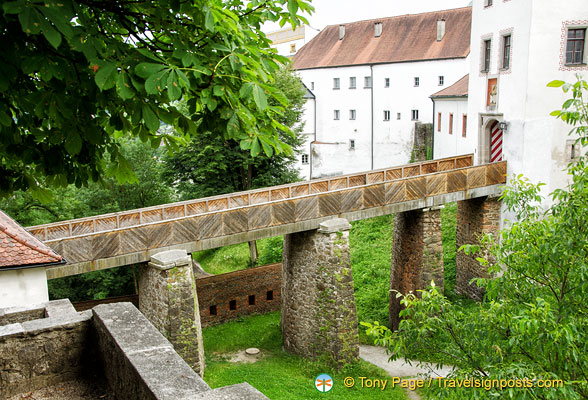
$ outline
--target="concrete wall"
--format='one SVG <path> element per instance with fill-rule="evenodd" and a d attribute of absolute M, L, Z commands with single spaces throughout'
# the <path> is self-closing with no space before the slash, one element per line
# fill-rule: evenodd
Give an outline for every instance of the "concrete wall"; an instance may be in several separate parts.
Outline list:
<path fill-rule="evenodd" d="M 229 321 L 247 315 L 281 310 L 282 263 L 268 265 L 197 279 L 196 283 L 200 310 L 200 315 L 202 326 L 212 325 Z M 236 309 L 231 309 L 231 303 Z"/>
<path fill-rule="evenodd" d="M 4 271 L 0 271 L 0 308 L 23 306 L 42 303 L 49 300 L 46 274 L 44 266 L 39 268 L 32 268 Z"/>

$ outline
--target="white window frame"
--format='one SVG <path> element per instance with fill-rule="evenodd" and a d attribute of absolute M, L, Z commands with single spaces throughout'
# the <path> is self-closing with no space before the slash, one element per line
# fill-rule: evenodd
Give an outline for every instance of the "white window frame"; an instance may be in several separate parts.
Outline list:
<path fill-rule="evenodd" d="M 356 120 L 356 111 L 357 110 L 353 109 L 348 110 L 350 111 L 349 118 L 351 120 Z"/>
<path fill-rule="evenodd" d="M 333 90 L 339 90 L 340 88 L 340 78 L 333 78 Z"/>
<path fill-rule="evenodd" d="M 350 139 L 349 142 L 349 150 L 355 150 L 356 143 L 355 139 Z"/>
<path fill-rule="evenodd" d="M 385 78 L 385 86 L 383 87 L 388 88 L 390 87 L 390 78 Z"/>
<path fill-rule="evenodd" d="M 309 163 L 309 155 L 307 154 L 302 154 L 301 161 L 302 165 L 308 165 Z"/>
<path fill-rule="evenodd" d="M 334 111 L 334 120 L 340 120 L 340 110 L 336 109 Z"/>
<path fill-rule="evenodd" d="M 356 89 L 356 77 L 350 77 L 349 80 L 349 89 Z"/>
<path fill-rule="evenodd" d="M 384 113 L 383 120 L 386 121 L 390 121 L 390 110 L 384 110 L 383 115 Z"/>
<path fill-rule="evenodd" d="M 372 86 L 371 76 L 365 76 L 364 79 L 364 88 L 371 88 Z"/>
<path fill-rule="evenodd" d="M 444 84 L 444 77 L 445 76 L 441 75 L 437 78 L 439 79 L 438 83 L 439 81 L 438 85 L 440 86 L 443 86 Z"/>
<path fill-rule="evenodd" d="M 411 112 L 411 120 L 414 121 L 418 121 L 419 119 L 419 110 L 417 109 L 412 109 Z"/>

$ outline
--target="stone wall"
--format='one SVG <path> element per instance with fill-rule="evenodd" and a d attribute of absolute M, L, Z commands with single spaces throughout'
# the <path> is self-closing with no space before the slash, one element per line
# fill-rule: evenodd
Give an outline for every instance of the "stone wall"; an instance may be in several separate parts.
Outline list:
<path fill-rule="evenodd" d="M 211 276 L 197 279 L 196 283 L 202 327 L 226 322 L 247 315 L 281 310 L 281 303 L 282 263 L 274 264 L 237 271 L 225 274 Z"/>
<path fill-rule="evenodd" d="M 394 235 L 391 259 L 389 313 L 389 321 L 391 328 L 397 329 L 400 321 L 399 314 L 402 308 L 399 300 L 396 296 L 397 291 L 403 294 L 413 292 L 418 295 L 418 291 L 427 288 L 433 280 L 436 286 L 443 290 L 444 281 L 443 276 L 443 254 L 441 224 L 440 209 L 436 208 L 396 213 L 394 221 Z"/>
<path fill-rule="evenodd" d="M 175 349 L 182 357 L 195 371 L 203 376 L 205 364 L 197 293 L 195 279 L 192 268 L 191 259 L 184 250 L 175 250 L 152 255 L 152 262 L 141 265 L 139 283 L 139 308 L 154 326 L 173 344 Z"/>
<path fill-rule="evenodd" d="M 357 319 L 349 250 L 349 223 L 345 220 L 337 219 L 324 222 L 318 231 L 307 231 L 286 235 L 284 239 L 282 285 L 282 324 L 283 344 L 285 349 L 299 355 L 312 358 L 324 358 L 337 366 L 358 360 L 359 349 Z"/>
<path fill-rule="evenodd" d="M 412 157 L 414 162 L 427 160 L 427 148 L 432 149 L 430 150 L 432 153 L 433 139 L 433 125 L 430 123 L 421 123 L 417 122 L 415 125 L 414 134 L 413 151 L 413 155 Z"/>
<path fill-rule="evenodd" d="M 95 354 L 91 345 L 91 312 L 77 313 L 68 300 L 58 300 L 28 308 L 8 309 L 0 310 L 2 316 L 0 328 L 0 399 L 14 395 L 85 376 L 95 371 Z M 42 316 L 38 311 L 43 309 Z"/>
<path fill-rule="evenodd" d="M 498 232 L 500 224 L 500 208 L 501 204 L 498 198 L 478 198 L 474 199 L 457 202 L 457 222 L 456 245 L 457 249 L 466 244 L 479 244 L 479 240 L 484 234 L 489 233 L 494 235 Z M 457 293 L 466 295 L 471 298 L 481 300 L 483 296 L 483 290 L 477 287 L 476 283 L 469 283 L 472 279 L 480 277 L 487 277 L 486 269 L 475 259 L 480 256 L 485 258 L 489 255 L 484 251 L 480 254 L 475 254 L 467 255 L 462 251 L 457 251 L 456 256 L 456 285 L 455 289 Z"/>

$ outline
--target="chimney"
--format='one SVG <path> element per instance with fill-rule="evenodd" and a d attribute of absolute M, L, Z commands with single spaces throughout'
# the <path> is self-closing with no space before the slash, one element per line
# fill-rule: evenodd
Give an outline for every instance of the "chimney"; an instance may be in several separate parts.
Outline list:
<path fill-rule="evenodd" d="M 374 35 L 376 38 L 381 36 L 382 32 L 382 23 L 380 22 L 376 22 L 374 25 Z"/>
<path fill-rule="evenodd" d="M 342 40 L 345 34 L 345 25 L 340 25 L 339 28 L 339 40 Z"/>
<path fill-rule="evenodd" d="M 437 22 L 437 41 L 441 41 L 444 38 L 446 30 L 445 32 L 445 29 L 446 21 L 443 19 L 439 19 Z"/>

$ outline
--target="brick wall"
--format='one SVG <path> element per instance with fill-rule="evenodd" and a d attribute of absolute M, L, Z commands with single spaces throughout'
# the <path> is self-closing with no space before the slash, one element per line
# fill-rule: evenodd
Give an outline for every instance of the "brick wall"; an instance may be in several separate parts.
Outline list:
<path fill-rule="evenodd" d="M 197 293 L 200 310 L 201 325 L 206 326 L 221 323 L 236 319 L 242 316 L 258 313 L 264 313 L 281 310 L 281 285 L 282 263 L 277 263 L 259 267 L 249 268 L 244 270 L 202 278 L 196 279 Z"/>

